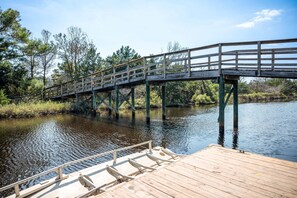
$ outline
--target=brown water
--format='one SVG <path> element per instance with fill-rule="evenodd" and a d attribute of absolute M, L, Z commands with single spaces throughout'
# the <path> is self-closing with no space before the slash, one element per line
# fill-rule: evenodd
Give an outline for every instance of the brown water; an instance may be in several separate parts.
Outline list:
<path fill-rule="evenodd" d="M 6 120 L 0 121 L 0 187 L 1 187 L 72 160 L 120 147 L 128 146 L 148 140 L 153 140 L 154 145 L 160 145 L 169 148 L 178 153 L 191 154 L 203 148 L 212 143 L 223 143 L 225 147 L 233 147 L 265 155 L 297 162 L 297 102 L 280 102 L 276 103 L 252 103 L 239 105 L 239 134 L 233 134 L 232 127 L 232 106 L 226 106 L 226 129 L 224 137 L 219 137 L 218 128 L 218 107 L 214 106 L 183 108 L 167 108 L 168 119 L 162 122 L 160 109 L 151 110 L 152 117 L 150 126 L 145 123 L 145 111 L 136 111 L 136 121 L 132 122 L 130 112 L 122 113 L 119 121 L 113 121 L 106 118 L 93 119 L 70 115 L 61 115 L 49 117 L 19 120 Z M 71 166 L 64 171 L 68 173 L 99 162 L 110 160 L 112 156 L 89 161 Z M 35 179 L 24 186 L 30 186 L 40 181 Z"/>

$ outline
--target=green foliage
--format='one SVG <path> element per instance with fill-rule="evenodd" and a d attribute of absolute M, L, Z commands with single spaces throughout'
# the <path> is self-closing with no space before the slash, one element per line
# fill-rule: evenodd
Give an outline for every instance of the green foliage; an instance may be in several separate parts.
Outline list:
<path fill-rule="evenodd" d="M 295 80 L 284 80 L 282 83 L 281 92 L 282 94 L 287 95 L 292 95 L 297 94 L 297 81 Z"/>
<path fill-rule="evenodd" d="M 192 101 L 196 104 L 209 104 L 214 103 L 211 98 L 211 97 L 205 94 L 197 94 L 195 93 L 192 98 Z"/>
<path fill-rule="evenodd" d="M 268 93 L 256 92 L 258 93 L 243 94 L 239 96 L 239 101 L 242 102 L 254 102 L 267 101 L 280 100 L 287 99 L 287 96 L 281 93 Z"/>
<path fill-rule="evenodd" d="M 4 92 L 4 90 L 0 90 L 0 106 L 9 104 L 10 100 L 6 95 Z"/>
<path fill-rule="evenodd" d="M 247 82 L 243 81 L 239 81 L 238 84 L 238 94 L 247 94 L 251 92 L 251 89 Z"/>
<path fill-rule="evenodd" d="M 42 115 L 55 114 L 60 113 L 69 112 L 71 108 L 71 104 L 69 103 L 60 103 L 49 101 L 45 102 L 27 103 L 14 104 L 11 104 L 0 107 L 0 119 L 7 118 L 25 118 L 34 117 Z"/>
<path fill-rule="evenodd" d="M 121 48 L 112 54 L 112 56 L 108 56 L 105 61 L 106 61 L 106 67 L 109 67 L 123 63 L 133 59 L 136 59 L 141 57 L 135 50 L 128 46 L 122 46 Z"/>
<path fill-rule="evenodd" d="M 41 45 L 41 41 L 37 39 L 34 39 L 27 41 L 26 45 L 23 47 L 23 51 L 25 56 L 22 59 L 23 63 L 27 66 L 30 73 L 30 77 L 32 80 L 37 72 L 37 71 L 39 64 L 38 60 L 40 52 Z"/>
<path fill-rule="evenodd" d="M 20 15 L 18 11 L 12 9 L 8 9 L 4 11 L 0 8 L 0 35 L 1 33 L 0 42 L 0 62 L 8 60 L 11 60 L 20 57 L 22 53 L 21 48 L 24 43 L 27 42 L 29 37 L 30 33 L 27 29 L 21 26 L 20 21 Z"/>
<path fill-rule="evenodd" d="M 2 62 L 0 62 L 0 87 L 5 90 L 5 92 L 8 96 L 8 97 L 12 98 L 16 96 L 20 96 L 26 93 L 26 89 L 29 84 L 29 80 L 27 78 L 27 71 L 23 66 L 19 65 L 13 66 L 10 62 L 6 61 Z"/>
<path fill-rule="evenodd" d="M 88 36 L 80 28 L 76 27 L 69 27 L 67 30 L 67 34 L 60 33 L 55 35 L 54 36 L 58 50 L 59 57 L 62 61 L 62 63 L 58 65 L 59 70 L 66 76 L 65 80 L 74 79 L 91 73 L 101 68 L 101 64 L 102 60 L 99 53 L 97 53 L 97 49 L 93 43 L 88 40 Z"/>

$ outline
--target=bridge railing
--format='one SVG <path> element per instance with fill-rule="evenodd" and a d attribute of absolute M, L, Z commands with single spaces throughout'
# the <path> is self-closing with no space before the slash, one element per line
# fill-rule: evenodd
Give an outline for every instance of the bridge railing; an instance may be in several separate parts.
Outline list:
<path fill-rule="evenodd" d="M 140 80 L 145 80 L 147 76 L 153 76 L 160 79 L 165 79 L 170 75 L 175 75 L 191 77 L 193 72 L 208 71 L 218 71 L 219 76 L 223 70 L 250 70 L 257 71 L 258 75 L 263 71 L 297 71 L 297 39 L 285 39 L 283 40 L 257 41 L 245 42 L 224 43 L 216 44 L 183 50 L 144 57 L 121 64 L 112 67 L 75 80 L 51 87 L 46 89 L 46 97 L 51 98 L 99 89 Z"/>

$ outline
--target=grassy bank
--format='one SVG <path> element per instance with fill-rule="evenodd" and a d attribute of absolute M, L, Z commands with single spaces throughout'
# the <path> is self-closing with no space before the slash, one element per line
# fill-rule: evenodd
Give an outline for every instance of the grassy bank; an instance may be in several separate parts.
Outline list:
<path fill-rule="evenodd" d="M 287 96 L 281 93 L 266 93 L 258 92 L 260 93 L 245 94 L 239 95 L 239 101 L 240 103 L 257 102 L 271 102 L 281 100 L 285 100 L 294 98 L 297 97 L 293 95 L 291 96 Z"/>
<path fill-rule="evenodd" d="M 12 104 L 1 106 L 0 107 L 0 119 L 11 118 L 29 118 L 39 116 L 54 114 L 66 113 L 70 111 L 71 107 L 71 103 L 61 103 L 50 101 L 46 101 L 48 102 L 25 103 L 16 104 Z"/>

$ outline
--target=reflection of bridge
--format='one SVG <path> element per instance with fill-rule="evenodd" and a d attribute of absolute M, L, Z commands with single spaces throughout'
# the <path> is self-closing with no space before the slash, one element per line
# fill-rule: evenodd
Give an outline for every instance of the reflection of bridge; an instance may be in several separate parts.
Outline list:
<path fill-rule="evenodd" d="M 238 130 L 238 80 L 240 76 L 249 77 L 260 77 L 297 78 L 297 38 L 293 39 L 228 43 L 222 43 L 156 55 L 148 56 L 121 64 L 65 83 L 47 88 L 45 93 L 47 98 L 53 99 L 74 98 L 78 101 L 80 97 L 91 96 L 93 109 L 97 109 L 98 106 L 103 103 L 111 110 L 115 111 L 116 118 L 119 118 L 119 108 L 125 100 L 131 107 L 133 117 L 135 114 L 134 89 L 135 85 L 146 84 L 146 111 L 147 121 L 150 122 L 150 85 L 160 85 L 162 88 L 162 110 L 164 120 L 166 116 L 166 90 L 165 83 L 169 81 L 204 80 L 205 79 L 218 79 L 219 87 L 219 119 L 220 131 L 224 131 L 224 108 L 233 92 L 234 118 L 234 130 Z M 229 83 L 234 86 L 225 98 L 225 83 Z M 126 95 L 119 91 L 122 88 L 131 88 L 130 92 Z M 112 101 L 113 97 L 115 104 L 113 108 Z M 111 96 L 113 91 L 114 97 Z M 106 97 L 104 93 L 108 93 Z M 104 101 L 108 98 L 108 102 Z"/>

